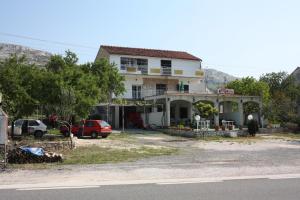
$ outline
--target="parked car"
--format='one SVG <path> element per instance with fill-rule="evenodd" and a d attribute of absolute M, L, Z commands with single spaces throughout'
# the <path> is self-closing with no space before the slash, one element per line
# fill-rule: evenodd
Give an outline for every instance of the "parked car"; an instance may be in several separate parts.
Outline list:
<path fill-rule="evenodd" d="M 60 127 L 60 133 L 61 133 L 66 137 L 70 136 L 69 135 L 69 127 L 67 125 L 63 125 L 61 126 Z M 71 125 L 71 133 L 76 136 L 78 132 L 79 128 L 79 124 L 73 124 L 75 125 Z"/>
<path fill-rule="evenodd" d="M 14 122 L 14 136 L 29 135 L 33 135 L 37 138 L 41 138 L 43 135 L 47 133 L 47 127 L 43 122 L 39 120 L 29 119 L 19 119 Z M 8 127 L 9 134 L 11 134 L 11 126 Z"/>
<path fill-rule="evenodd" d="M 102 120 L 82 120 L 78 131 L 77 133 L 77 137 L 81 138 L 79 137 L 89 136 L 92 138 L 96 138 L 99 136 L 103 137 L 101 138 L 106 138 L 112 131 L 112 129 L 110 125 L 106 122 Z"/>

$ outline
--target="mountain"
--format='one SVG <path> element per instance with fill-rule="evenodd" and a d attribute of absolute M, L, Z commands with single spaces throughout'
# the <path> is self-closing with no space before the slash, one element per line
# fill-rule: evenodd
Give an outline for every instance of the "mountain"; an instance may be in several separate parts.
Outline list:
<path fill-rule="evenodd" d="M 15 54 L 19 56 L 24 55 L 26 56 L 28 63 L 32 64 L 41 65 L 45 65 L 48 61 L 50 57 L 52 54 L 48 52 L 34 49 L 27 47 L 19 45 L 12 44 L 0 43 L 0 60 L 2 60 L 9 57 L 11 54 Z"/>
<path fill-rule="evenodd" d="M 205 74 L 205 78 L 207 86 L 207 88 L 211 91 L 216 92 L 218 88 L 222 87 L 227 83 L 237 79 L 240 79 L 238 78 L 228 74 L 214 69 L 209 68 L 205 68 L 207 69 L 204 69 Z"/>

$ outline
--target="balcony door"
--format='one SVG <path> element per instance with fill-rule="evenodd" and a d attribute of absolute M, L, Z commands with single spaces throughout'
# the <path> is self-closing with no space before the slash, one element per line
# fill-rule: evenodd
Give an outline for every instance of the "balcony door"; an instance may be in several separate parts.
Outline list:
<path fill-rule="evenodd" d="M 161 74 L 164 75 L 172 75 L 172 70 L 170 69 L 172 69 L 171 65 L 172 66 L 171 60 L 161 60 Z"/>
<path fill-rule="evenodd" d="M 135 99 L 141 99 L 141 85 L 132 85 L 132 98 Z"/>

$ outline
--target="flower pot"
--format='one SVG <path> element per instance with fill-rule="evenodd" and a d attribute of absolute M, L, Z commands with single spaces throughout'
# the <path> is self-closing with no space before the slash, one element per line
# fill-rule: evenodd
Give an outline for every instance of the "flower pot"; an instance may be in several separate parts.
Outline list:
<path fill-rule="evenodd" d="M 222 128 L 222 131 L 225 131 L 225 126 L 223 124 L 221 128 Z"/>
<path fill-rule="evenodd" d="M 220 127 L 216 125 L 215 127 L 215 131 L 219 131 Z"/>

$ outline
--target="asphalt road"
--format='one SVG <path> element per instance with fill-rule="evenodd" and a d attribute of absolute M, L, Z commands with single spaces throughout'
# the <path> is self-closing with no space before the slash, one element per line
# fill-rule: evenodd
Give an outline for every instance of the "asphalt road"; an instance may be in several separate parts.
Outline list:
<path fill-rule="evenodd" d="M 128 200 L 193 200 L 197 199 L 206 200 L 220 200 L 218 199 L 227 200 L 252 200 L 256 199 L 263 200 L 280 200 L 284 199 L 293 200 L 299 200 L 300 196 L 300 178 L 295 178 L 293 179 L 279 179 L 275 180 L 267 179 L 235 180 L 207 183 L 192 183 L 170 184 L 153 184 L 131 185 L 100 186 L 96 186 L 83 188 L 27 188 L 27 190 L 20 190 L 16 189 L 10 190 L 0 190 L 0 200 L 31 200 L 35 199 L 52 200 L 54 199 L 59 200 L 94 200 L 98 199 L 113 200 L 117 199 Z"/>

